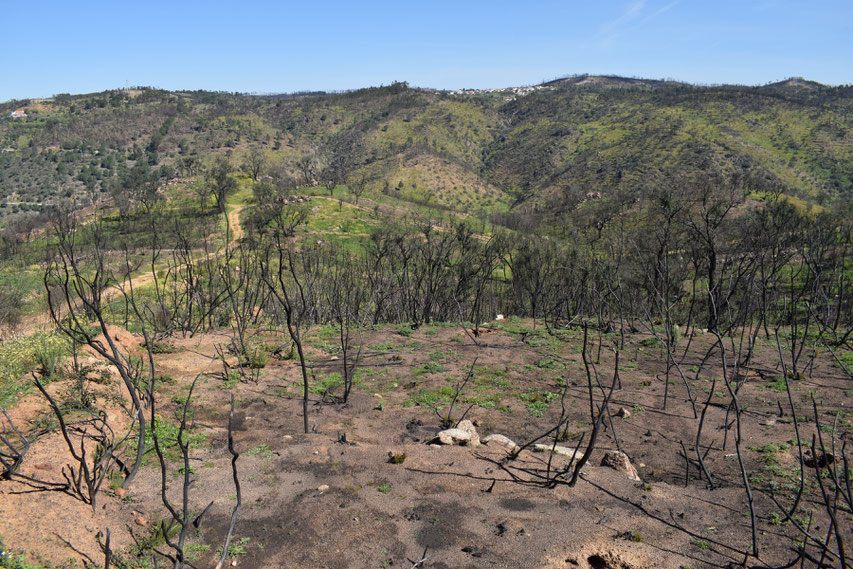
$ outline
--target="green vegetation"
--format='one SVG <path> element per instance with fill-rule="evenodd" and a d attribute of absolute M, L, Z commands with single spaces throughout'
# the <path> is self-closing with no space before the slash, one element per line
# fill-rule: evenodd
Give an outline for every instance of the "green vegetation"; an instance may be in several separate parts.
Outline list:
<path fill-rule="evenodd" d="M 6 550 L 3 543 L 2 539 L 0 539 L 0 569 L 47 569 L 42 565 L 28 561 L 26 555 L 16 555 Z"/>
<path fill-rule="evenodd" d="M 32 336 L 12 339 L 0 343 L 0 407 L 7 407 L 23 394 L 30 390 L 32 381 L 26 379 L 26 374 L 32 371 L 37 371 L 49 381 L 59 373 L 62 359 L 67 353 L 67 342 L 56 334 L 39 333 Z"/>
<path fill-rule="evenodd" d="M 301 397 L 302 431 L 311 432 L 312 407 L 337 406 L 313 427 L 328 437 L 340 419 L 339 444 L 363 427 L 344 414 L 363 408 L 368 426 L 432 414 L 430 425 L 413 418 L 400 442 L 469 416 L 488 433 L 506 419 L 515 438 L 538 432 L 559 413 L 561 421 L 543 440 L 577 442 L 602 427 L 601 437 L 625 436 L 627 452 L 664 417 L 681 416 L 687 401 L 711 410 L 703 440 L 695 443 L 711 465 L 704 478 L 789 492 L 798 473 L 789 441 L 750 447 L 740 480 L 729 458 L 742 456 L 741 420 L 762 421 L 758 433 L 789 432 L 785 393 L 794 391 L 797 416 L 816 411 L 801 422 L 837 444 L 852 415 L 828 409 L 841 395 L 826 398 L 812 371 L 833 383 L 828 354 L 834 347 L 837 366 L 853 365 L 849 344 L 850 298 L 843 287 L 853 278 L 850 213 L 851 163 L 850 88 L 704 87 L 642 82 L 585 86 L 565 79 L 522 97 L 459 95 L 408 88 L 405 84 L 333 95 L 275 97 L 141 90 L 132 97 L 122 91 L 49 100 L 31 122 L 0 122 L 0 189 L 36 205 L 0 215 L 0 405 L 10 405 L 29 387 L 28 372 L 62 380 L 70 339 L 93 348 L 105 322 L 120 354 L 111 357 L 133 394 L 158 395 L 156 433 L 168 463 L 164 479 L 181 476 L 178 424 L 190 391 L 176 364 L 165 376 L 135 346 L 144 329 L 151 352 L 164 360 L 186 345 L 185 369 L 194 368 L 203 342 L 216 335 L 217 367 L 198 378 L 214 388 L 188 414 L 185 440 L 193 449 L 205 444 L 225 400 L 233 399 L 248 423 L 278 409 L 257 413 L 253 404 L 282 405 L 284 397 Z M 107 394 L 105 376 L 85 364 L 60 394 L 62 406 L 75 420 Z M 32 330 L 27 314 L 44 315 L 46 298 L 58 304 L 65 335 L 14 336 L 19 326 Z M 242 439 L 241 452 L 270 479 L 277 453 L 258 439 Z M 633 408 L 633 418 L 621 423 L 594 419 L 595 410 Z M 163 519 L 143 544 L 159 547 L 175 525 Z M 66 199 L 99 205 L 75 217 L 57 208 Z M 764 379 L 783 366 L 765 362 L 780 339 L 787 375 Z M 752 518 L 783 526 L 765 507 L 749 499 Z M 737 426 L 737 439 L 721 446 L 711 433 Z M 703 483 L 687 455 L 685 484 Z M 246 554 L 248 537 L 232 542 L 227 555 Z M 653 481 L 661 457 L 651 455 L 644 469 Z M 761 348 L 745 358 L 739 333 Z M 142 453 L 152 463 L 150 423 Z M 813 481 L 807 481 L 805 503 L 817 496 Z M 817 465 L 817 480 L 839 483 Z M 402 464 L 407 454 L 390 452 L 389 463 Z M 378 493 L 390 494 L 391 482 L 375 483 Z M 350 405 L 350 389 L 366 388 Z M 720 333 L 726 353 L 711 345 Z M 226 463 L 202 456 L 204 467 Z M 675 440 L 664 436 L 655 455 Z M 637 529 L 623 538 L 643 541 Z"/>
<path fill-rule="evenodd" d="M 139 195 L 169 179 L 196 177 L 202 166 L 227 153 L 244 169 L 235 178 L 231 208 L 252 203 L 251 181 L 283 163 L 288 176 L 298 175 L 299 161 L 318 149 L 331 151 L 338 140 L 356 141 L 364 180 L 364 197 L 375 203 L 424 212 L 428 209 L 509 213 L 514 202 L 541 205 L 554 198 L 551 187 L 577 187 L 584 195 L 567 194 L 558 198 L 574 205 L 597 192 L 612 192 L 639 186 L 649 168 L 684 173 L 710 160 L 722 169 L 758 173 L 767 181 L 752 191 L 757 200 L 774 193 L 773 182 L 785 186 L 788 201 L 807 212 L 813 202 L 848 192 L 853 182 L 852 132 L 846 119 L 851 88 L 811 85 L 808 90 L 779 84 L 763 87 L 699 87 L 670 83 L 607 78 L 587 84 L 575 79 L 557 81 L 528 96 L 509 99 L 491 94 L 455 96 L 410 88 L 403 83 L 330 96 L 272 97 L 202 92 L 170 92 L 146 88 L 132 94 L 121 90 L 61 97 L 28 106 L 28 121 L 0 121 L 0 225 L 31 217 L 64 199 L 95 202 L 124 188 Z M 341 243 L 361 240 L 382 221 L 355 203 L 353 188 L 343 179 L 333 194 L 353 203 L 340 204 L 326 197 L 314 201 L 310 229 Z M 317 173 L 326 165 L 320 152 L 314 169 Z M 593 215 L 599 204 L 583 208 Z M 14 110 L 7 102 L 0 111 Z"/>

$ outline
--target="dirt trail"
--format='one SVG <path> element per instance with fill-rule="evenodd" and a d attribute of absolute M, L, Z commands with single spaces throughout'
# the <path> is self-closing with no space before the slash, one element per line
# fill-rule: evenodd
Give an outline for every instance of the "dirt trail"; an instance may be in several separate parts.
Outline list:
<path fill-rule="evenodd" d="M 227 214 L 227 223 L 231 234 L 230 243 L 236 242 L 243 238 L 244 232 L 239 218 L 241 213 L 245 208 L 244 204 L 240 206 L 236 207 Z"/>
<path fill-rule="evenodd" d="M 24 318 L 17 328 L 17 333 L 23 335 L 30 335 L 36 332 L 52 328 L 53 324 L 49 312 L 46 310 Z M 229 235 L 228 244 L 233 244 L 241 240 L 246 233 L 240 222 L 240 214 L 246 209 L 246 205 L 228 204 L 235 206 L 226 214 L 226 235 Z M 357 205 L 351 202 L 345 202 L 350 206 L 365 212 L 372 213 L 377 205 L 381 213 L 397 217 L 405 217 L 409 212 L 395 207 L 377 203 L 367 198 L 363 198 L 361 203 Z M 129 290 L 131 287 L 135 289 L 145 286 L 154 282 L 154 276 L 149 270 L 133 277 L 121 284 Z M 193 257 L 193 261 L 198 261 L 219 255 L 224 247 L 211 252 Z M 118 294 L 118 290 L 112 290 L 105 295 L 105 301 L 111 300 Z M 331 197 L 318 195 L 311 198 L 332 201 L 339 201 Z M 442 231 L 447 229 L 440 224 L 434 222 L 432 226 L 435 230 Z M 477 232 L 476 238 L 485 241 L 488 237 Z M 461 213 L 457 215 L 460 219 L 464 217 Z"/>
<path fill-rule="evenodd" d="M 36 314 L 31 315 L 23 319 L 16 329 L 17 334 L 28 336 L 40 331 L 52 328 L 53 324 L 49 311 L 45 310 Z M 227 213 L 227 223 L 226 234 L 230 234 L 229 245 L 237 242 L 244 237 L 244 231 L 240 221 L 240 213 L 245 209 L 245 205 L 239 205 Z M 128 290 L 139 288 L 154 282 L 154 275 L 148 270 L 123 282 L 122 286 Z M 220 254 L 222 247 L 213 251 L 193 257 L 193 262 L 214 257 Z M 110 302 L 120 292 L 114 287 L 104 295 L 104 302 Z"/>

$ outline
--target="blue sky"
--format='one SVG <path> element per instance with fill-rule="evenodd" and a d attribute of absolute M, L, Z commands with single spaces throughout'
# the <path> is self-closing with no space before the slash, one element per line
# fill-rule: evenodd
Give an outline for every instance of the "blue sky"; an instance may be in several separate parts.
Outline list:
<path fill-rule="evenodd" d="M 732 0 L 514 1 L 445 0 L 376 2 L 271 2 L 251 0 L 240 2 L 59 2 L 44 0 L 35 8 L 6 8 L 0 35 L 0 101 L 144 85 L 170 89 L 204 89 L 262 93 L 359 88 L 403 79 L 416 86 L 443 88 L 494 87 L 531 84 L 564 75 L 582 73 L 678 79 L 686 82 L 761 84 L 797 75 L 829 84 L 853 83 L 853 1 Z"/>

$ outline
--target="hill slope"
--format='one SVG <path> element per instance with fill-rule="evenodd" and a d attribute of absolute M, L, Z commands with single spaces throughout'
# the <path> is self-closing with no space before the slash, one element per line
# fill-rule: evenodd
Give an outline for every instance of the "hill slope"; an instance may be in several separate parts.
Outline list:
<path fill-rule="evenodd" d="M 226 155 L 239 166 L 254 148 L 264 151 L 267 172 L 304 178 L 306 163 L 316 175 L 335 160 L 345 163 L 345 172 L 370 174 L 371 184 L 391 195 L 465 211 L 572 203 L 580 195 L 640 190 L 654 172 L 667 176 L 702 171 L 744 174 L 758 190 L 767 185 L 817 202 L 849 197 L 853 181 L 853 87 L 829 87 L 799 79 L 758 87 L 723 86 L 701 87 L 663 81 L 584 76 L 555 81 L 534 89 L 453 93 L 414 89 L 403 83 L 340 94 L 260 96 L 204 92 L 172 92 L 150 89 L 123 90 L 76 96 L 60 95 L 48 100 L 8 102 L 0 105 L 0 223 L 7 223 L 14 214 L 39 210 L 64 198 L 86 203 L 132 184 L 133 170 L 165 179 L 198 174 L 216 155 Z M 11 118 L 12 110 L 24 109 L 26 118 Z"/>

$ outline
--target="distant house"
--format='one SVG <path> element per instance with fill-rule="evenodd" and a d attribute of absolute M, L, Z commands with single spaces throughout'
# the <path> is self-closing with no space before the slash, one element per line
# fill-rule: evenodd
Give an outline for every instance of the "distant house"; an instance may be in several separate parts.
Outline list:
<path fill-rule="evenodd" d="M 26 118 L 28 116 L 27 115 L 23 109 L 20 109 L 12 111 L 10 115 L 12 119 L 22 118 Z"/>

